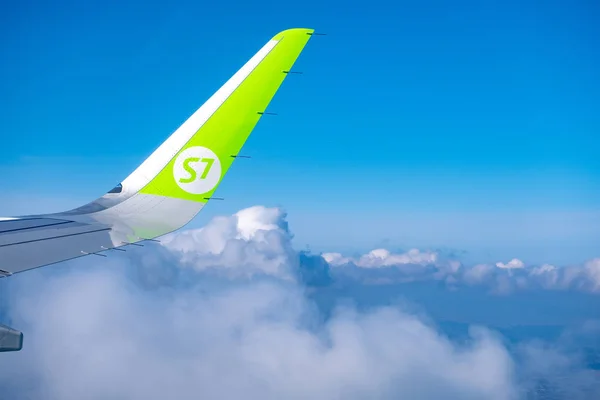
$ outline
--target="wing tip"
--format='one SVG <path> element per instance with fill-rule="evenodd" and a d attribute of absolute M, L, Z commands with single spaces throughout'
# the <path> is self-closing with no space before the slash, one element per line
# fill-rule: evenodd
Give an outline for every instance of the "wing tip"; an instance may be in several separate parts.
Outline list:
<path fill-rule="evenodd" d="M 314 29 L 308 28 L 291 28 L 280 32 L 273 37 L 272 40 L 274 40 L 278 41 L 282 39 L 287 35 L 311 35 L 314 33 Z"/>

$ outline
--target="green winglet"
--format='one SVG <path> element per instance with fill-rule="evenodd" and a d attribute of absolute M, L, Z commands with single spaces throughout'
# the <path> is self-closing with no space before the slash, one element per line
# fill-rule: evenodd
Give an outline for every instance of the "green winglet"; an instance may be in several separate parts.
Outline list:
<path fill-rule="evenodd" d="M 289 72 L 314 31 L 310 29 L 297 28 L 286 30 L 274 36 L 266 46 L 272 46 L 266 55 L 225 100 L 191 138 L 173 157 L 165 167 L 139 193 L 165 196 L 205 203 L 216 189 L 235 158 L 230 156 L 238 153 L 265 111 L 268 105 L 287 75 L 285 71 Z"/>

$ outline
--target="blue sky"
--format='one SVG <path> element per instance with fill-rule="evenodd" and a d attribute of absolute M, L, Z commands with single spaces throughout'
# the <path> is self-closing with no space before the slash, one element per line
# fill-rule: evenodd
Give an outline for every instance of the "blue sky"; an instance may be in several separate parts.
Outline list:
<path fill-rule="evenodd" d="M 72 2 L 59 5 L 26 1 L 3 6 L 0 18 L 0 75 L 0 128 L 3 144 L 0 148 L 1 215 L 56 211 L 94 199 L 123 179 L 276 32 L 291 27 L 313 27 L 329 36 L 314 37 L 296 65 L 305 75 L 289 77 L 270 107 L 280 115 L 263 119 L 243 150 L 254 158 L 237 162 L 218 191 L 227 201 L 210 205 L 194 223 L 199 227 L 216 214 L 228 214 L 256 203 L 287 208 L 299 248 L 308 243 L 313 249 L 363 251 L 384 244 L 391 248 L 446 246 L 469 251 L 477 260 L 517 257 L 533 262 L 577 263 L 596 256 L 600 235 L 600 165 L 599 157 L 600 53 L 597 48 L 599 7 L 591 1 L 470 1 L 376 2 L 276 2 L 259 4 L 244 2 L 151 4 L 139 2 Z"/>

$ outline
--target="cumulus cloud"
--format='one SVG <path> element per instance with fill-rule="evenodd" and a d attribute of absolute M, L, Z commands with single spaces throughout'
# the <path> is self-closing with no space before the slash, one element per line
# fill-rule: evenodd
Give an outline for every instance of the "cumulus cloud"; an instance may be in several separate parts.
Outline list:
<path fill-rule="evenodd" d="M 524 268 L 525 265 L 521 260 L 514 258 L 507 263 L 497 262 L 496 265 L 498 268 L 507 269 L 513 269 Z"/>
<path fill-rule="evenodd" d="M 25 332 L 24 350 L 0 356 L 0 387 L 7 398 L 82 399 L 126 398 L 130 399 L 195 398 L 334 399 L 412 398 L 517 399 L 527 387 L 519 378 L 522 365 L 498 335 L 484 328 L 472 327 L 464 341 L 452 340 L 426 319 L 399 307 L 373 307 L 366 309 L 338 305 L 328 313 L 308 294 L 345 276 L 359 279 L 363 283 L 433 279 L 447 283 L 480 285 L 514 278 L 505 268 L 484 264 L 468 267 L 455 260 L 445 259 L 436 252 L 413 250 L 397 253 L 381 249 L 353 258 L 330 252 L 319 256 L 293 250 L 285 213 L 277 208 L 253 207 L 227 217 L 216 217 L 203 228 L 173 234 L 156 243 L 99 261 L 87 258 L 10 277 L 8 310 L 14 326 Z M 589 290 L 598 290 L 591 281 L 597 279 L 600 262 L 594 260 L 574 271 L 551 266 L 512 268 L 522 277 L 545 280 L 545 285 L 552 287 L 565 283 Z M 523 350 L 531 372 L 549 352 Z"/>
<path fill-rule="evenodd" d="M 398 254 L 394 254 L 385 249 L 375 249 L 357 259 L 347 257 L 343 257 L 340 253 L 325 253 L 321 255 L 331 266 L 338 266 L 350 264 L 364 268 L 375 268 L 404 265 L 408 264 L 423 265 L 433 264 L 437 261 L 438 257 L 437 253 L 428 251 L 422 252 L 418 249 L 412 249 L 404 253 Z"/>
<path fill-rule="evenodd" d="M 250 278 L 262 275 L 274 278 L 320 285 L 330 283 L 332 274 L 339 278 L 357 280 L 364 283 L 379 284 L 433 280 L 442 281 L 453 287 L 484 285 L 495 293 L 504 294 L 517 290 L 536 288 L 551 290 L 577 290 L 589 292 L 600 292 L 600 259 L 589 260 L 585 265 L 558 267 L 548 264 L 537 266 L 527 266 L 522 260 L 514 258 L 506 262 L 499 261 L 494 264 L 464 265 L 458 258 L 446 256 L 437 251 L 414 249 L 402 252 L 393 252 L 387 249 L 379 248 L 357 257 L 349 257 L 339 253 L 323 253 L 319 256 L 297 251 L 292 246 L 292 234 L 286 220 L 286 213 L 281 209 L 256 206 L 242 210 L 231 216 L 214 218 L 203 228 L 174 233 L 161 240 L 168 254 L 161 257 L 174 257 L 177 264 L 197 271 L 240 278 Z"/>
<path fill-rule="evenodd" d="M 333 274 L 360 280 L 365 283 L 391 283 L 433 280 L 434 281 L 444 281 L 455 288 L 461 285 L 474 286 L 488 286 L 494 293 L 505 294 L 517 290 L 536 289 L 540 288 L 550 290 L 574 290 L 595 293 L 600 293 L 600 258 L 590 260 L 583 264 L 559 267 L 549 264 L 537 265 L 527 265 L 522 260 L 514 258 L 507 262 L 500 261 L 493 264 L 464 265 L 459 259 L 443 257 L 437 252 L 412 249 L 406 252 L 393 253 L 385 249 L 377 249 L 358 257 L 347 257 L 339 253 L 322 253 L 322 257 L 332 268 Z"/>
<path fill-rule="evenodd" d="M 493 275 L 494 271 L 492 266 L 485 264 L 477 264 L 470 268 L 465 271 L 463 275 L 464 281 L 468 284 L 480 284 L 485 282 L 489 280 Z"/>
<path fill-rule="evenodd" d="M 12 312 L 26 332 L 25 349 L 19 353 L 7 353 L 0 358 L 0 386 L 13 398 L 76 399 L 126 398 L 130 399 L 195 398 L 306 398 L 321 399 L 344 398 L 473 398 L 508 399 L 514 396 L 513 361 L 500 341 L 485 329 L 474 329 L 468 343 L 460 345 L 451 341 L 419 318 L 394 308 L 381 308 L 368 312 L 358 312 L 351 308 L 338 309 L 332 317 L 323 322 L 316 307 L 306 297 L 301 286 L 284 281 L 231 282 L 224 286 L 205 287 L 201 281 L 186 290 L 148 291 L 126 278 L 127 263 L 122 260 L 109 267 L 74 265 L 80 269 L 34 282 L 22 279 L 15 293 L 21 300 Z"/>
<path fill-rule="evenodd" d="M 181 266 L 221 276 L 226 275 L 231 278 L 250 278 L 258 276 L 264 276 L 291 281 L 299 281 L 317 285 L 329 282 L 329 266 L 321 257 L 299 252 L 292 248 L 292 235 L 289 229 L 285 213 L 282 209 L 255 206 L 240 211 L 230 217 L 216 217 L 203 228 L 174 233 L 163 238 L 161 242 L 165 249 L 171 252 Z"/>
<path fill-rule="evenodd" d="M 585 263 L 584 268 L 585 273 L 591 286 L 590 290 L 595 291 L 600 291 L 600 258 L 596 258 Z"/>
<path fill-rule="evenodd" d="M 230 217 L 219 217 L 215 218 L 202 228 L 169 235 L 161 240 L 166 247 L 180 253 L 180 260 L 182 264 L 200 270 L 213 269 L 218 268 L 220 272 L 227 271 L 231 276 L 240 275 L 249 276 L 257 274 L 264 274 L 288 280 L 293 279 L 293 274 L 297 266 L 297 254 L 291 246 L 291 235 L 288 229 L 285 214 L 281 209 L 257 206 L 242 210 Z"/>
<path fill-rule="evenodd" d="M 600 293 L 600 259 L 592 259 L 581 265 L 572 265 L 559 267 L 549 264 L 545 264 L 538 266 L 527 266 L 520 262 L 513 262 L 513 260 L 501 268 L 508 270 L 508 274 L 497 274 L 496 276 L 505 276 L 510 282 L 511 287 L 518 289 L 525 289 L 568 290 L 572 290 L 590 293 Z"/>
<path fill-rule="evenodd" d="M 364 283 L 382 284 L 398 282 L 409 282 L 426 279 L 445 279 L 448 271 L 455 271 L 461 264 L 454 261 L 442 262 L 437 252 L 427 250 L 411 249 L 405 252 L 396 253 L 380 248 L 358 257 L 346 257 L 339 253 L 324 253 L 320 255 L 332 268 L 332 273 L 339 278 L 349 278 L 359 280 Z"/>

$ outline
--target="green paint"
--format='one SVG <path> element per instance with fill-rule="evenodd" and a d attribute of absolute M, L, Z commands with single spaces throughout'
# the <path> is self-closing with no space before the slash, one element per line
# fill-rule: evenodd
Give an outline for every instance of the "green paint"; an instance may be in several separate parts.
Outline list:
<path fill-rule="evenodd" d="M 204 170 L 202 174 L 200 179 L 205 179 L 209 172 L 215 160 L 216 159 L 210 158 L 202 158 L 202 162 L 206 163 L 205 169 Z"/>
<path fill-rule="evenodd" d="M 221 180 L 234 160 L 231 154 L 239 154 L 242 147 L 261 117 L 260 112 L 264 112 L 287 75 L 284 71 L 290 71 L 296 60 L 310 38 L 313 30 L 309 29 L 289 29 L 278 34 L 272 39 L 279 41 L 263 60 L 183 147 L 160 173 L 142 189 L 141 193 L 165 196 L 195 201 L 205 203 L 207 197 L 211 197 L 218 185 L 208 192 L 201 194 L 189 194 L 179 187 L 175 181 L 173 171 L 175 158 L 183 151 L 192 146 L 201 146 L 209 148 L 217 155 L 221 162 Z M 213 163 L 203 158 L 207 165 L 202 174 L 202 178 L 206 177 Z M 191 170 L 186 169 L 191 175 Z"/>

